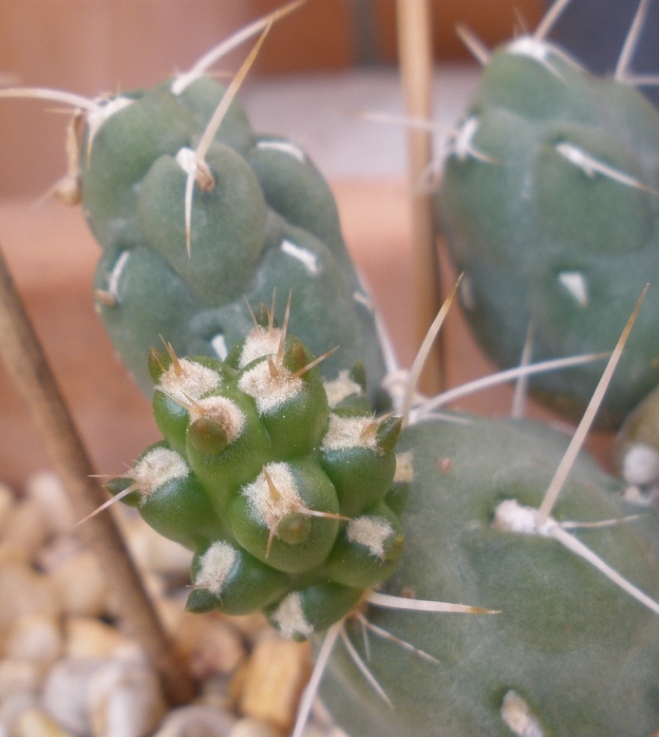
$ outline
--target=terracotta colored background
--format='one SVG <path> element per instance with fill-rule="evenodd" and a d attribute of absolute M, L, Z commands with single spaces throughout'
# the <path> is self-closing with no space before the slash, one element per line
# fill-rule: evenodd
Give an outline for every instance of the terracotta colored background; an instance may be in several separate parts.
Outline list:
<path fill-rule="evenodd" d="M 204 50 L 247 22 L 282 5 L 284 0 L 0 0 L 0 73 L 13 75 L 21 85 L 61 88 L 93 97 L 100 92 L 153 84 L 175 70 L 188 68 Z M 276 74 L 345 69 L 358 64 L 395 62 L 395 0 L 312 0 L 273 29 L 254 70 L 256 74 Z M 65 162 L 61 144 L 66 116 L 42 115 L 43 104 L 27 101 L 8 103 L 0 102 L 0 198 L 42 192 L 60 176 Z M 541 15 L 541 0 L 432 0 L 436 56 L 443 58 L 465 58 L 467 53 L 455 33 L 455 24 L 461 21 L 473 29 L 489 46 L 510 36 L 519 17 L 532 29 Z M 244 56 L 244 48 L 239 55 L 226 60 L 221 68 L 230 73 Z"/>

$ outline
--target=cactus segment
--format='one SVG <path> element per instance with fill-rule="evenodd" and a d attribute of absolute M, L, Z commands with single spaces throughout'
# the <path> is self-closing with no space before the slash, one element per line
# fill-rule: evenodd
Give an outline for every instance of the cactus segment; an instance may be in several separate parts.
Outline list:
<path fill-rule="evenodd" d="M 466 315 L 481 346 L 497 364 L 507 367 L 518 364 L 530 324 L 533 331 L 533 361 L 610 349 L 643 287 L 659 270 L 658 242 L 659 234 L 659 114 L 637 90 L 614 79 L 600 79 L 589 74 L 563 52 L 540 37 L 521 37 L 495 50 L 488 59 L 478 89 L 452 143 L 437 203 L 442 225 L 455 266 L 466 274 L 459 295 Z M 659 294 L 652 289 L 598 418 L 600 429 L 616 429 L 628 413 L 659 380 L 659 370 L 652 360 L 659 349 L 654 317 L 659 309 Z M 574 419 L 581 415 L 599 378 L 596 366 L 586 366 L 530 379 L 533 395 Z"/>
<path fill-rule="evenodd" d="M 224 111 L 224 101 L 235 93 L 235 83 L 228 90 L 204 74 L 194 74 L 184 85 L 179 77 L 147 90 L 140 90 L 91 104 L 81 115 L 78 156 L 83 209 L 91 229 L 104 251 L 97 269 L 95 284 L 97 309 L 119 353 L 145 392 L 153 390 L 142 356 L 145 347 L 158 347 L 162 335 L 180 355 L 207 355 L 224 359 L 247 330 L 242 298 L 253 304 L 269 300 L 273 287 L 285 295 L 292 290 L 300 309 L 295 310 L 291 326 L 317 356 L 329 345 L 340 345 L 348 366 L 363 358 L 371 406 L 386 406 L 387 400 L 379 385 L 386 372 L 373 309 L 359 281 L 342 238 L 337 209 L 329 187 L 306 154 L 293 142 L 272 136 L 255 135 L 235 98 Z M 333 379 L 345 365 L 332 357 L 321 367 L 324 378 Z M 219 112 L 225 112 L 212 139 Z"/>
<path fill-rule="evenodd" d="M 359 367 L 329 385 L 336 411 L 349 398 L 349 408 L 341 415 L 331 411 L 319 368 L 325 355 L 316 358 L 300 340 L 288 333 L 290 299 L 281 328 L 274 318 L 275 305 L 257 310 L 250 333 L 238 341 L 225 362 L 211 357 L 178 357 L 170 344 L 149 355 L 149 370 L 154 386 L 152 410 L 165 439 L 146 450 L 128 475 L 111 481 L 107 487 L 116 497 L 133 506 L 154 529 L 194 550 L 188 610 L 199 612 L 217 609 L 230 615 L 263 609 L 277 628 L 295 639 L 305 639 L 345 616 L 369 590 L 391 574 L 402 552 L 403 540 L 401 524 L 384 500 L 393 481 L 396 462 L 394 448 L 400 429 L 400 420 L 389 416 L 375 420 L 363 389 L 363 370 Z"/>
<path fill-rule="evenodd" d="M 362 611 L 367 620 L 390 637 L 371 636 L 367 654 L 363 641 L 363 621 L 348 619 L 343 628 L 351 647 L 368 666 L 372 679 L 390 698 L 394 708 L 388 710 L 341 639 L 337 641 L 319 692 L 336 721 L 352 737 L 384 737 L 403 734 L 489 737 L 532 734 L 544 737 L 647 737 L 659 723 L 659 701 L 656 688 L 659 658 L 659 618 L 655 612 L 627 594 L 599 570 L 559 542 L 560 534 L 574 537 L 656 601 L 659 594 L 659 560 L 655 541 L 659 532 L 659 517 L 655 511 L 638 516 L 639 507 L 624 501 L 620 482 L 602 472 L 589 456 L 580 454 L 551 518 L 561 533 L 555 537 L 538 534 L 533 525 L 514 531 L 510 525 L 493 524 L 509 505 L 536 510 L 568 443 L 562 435 L 538 422 L 463 418 L 467 422 L 426 421 L 403 429 L 398 448 L 412 463 L 411 489 L 402 523 L 407 545 L 397 568 L 383 586 L 383 592 L 422 599 L 469 601 L 501 610 L 495 617 L 472 617 L 416 613 L 371 607 Z M 395 641 L 413 644 L 437 660 L 432 663 Z M 521 731 L 520 723 L 535 724 L 538 731 Z"/>

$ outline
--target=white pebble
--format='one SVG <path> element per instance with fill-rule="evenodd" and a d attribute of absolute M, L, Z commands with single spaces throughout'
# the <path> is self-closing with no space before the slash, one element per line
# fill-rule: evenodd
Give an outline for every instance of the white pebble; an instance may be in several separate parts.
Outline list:
<path fill-rule="evenodd" d="M 42 471 L 32 475 L 26 482 L 26 494 L 37 503 L 45 514 L 51 534 L 62 534 L 72 531 L 77 520 L 69 497 L 59 476 L 51 471 Z"/>
<path fill-rule="evenodd" d="M 61 727 L 78 737 L 88 737 L 91 731 L 91 725 L 89 705 L 89 685 L 93 674 L 106 664 L 106 661 L 91 659 L 61 658 L 51 669 L 45 681 L 42 696 L 42 707 Z"/>
<path fill-rule="evenodd" d="M 104 658 L 116 656 L 125 656 L 130 651 L 135 652 L 135 658 L 138 659 L 139 646 L 114 628 L 95 618 L 73 616 L 66 619 L 64 627 L 65 633 L 65 650 L 66 656 L 74 658 Z"/>
<path fill-rule="evenodd" d="M 29 709 L 20 716 L 15 725 L 13 732 L 15 737 L 68 737 L 68 733 L 58 725 L 55 721 L 42 711 L 38 709 Z"/>
<path fill-rule="evenodd" d="M 100 616 L 105 612 L 108 595 L 107 580 L 103 574 L 95 556 L 91 551 L 85 551 L 67 561 L 58 568 L 51 572 L 51 578 L 59 594 L 64 614 L 84 616 Z"/>
<path fill-rule="evenodd" d="M 173 710 L 167 715 L 154 737 L 227 737 L 231 734 L 231 728 L 236 719 L 229 712 L 208 706 L 196 705 L 181 707 Z"/>
<path fill-rule="evenodd" d="M 46 667 L 53 663 L 61 654 L 63 646 L 63 639 L 60 627 L 55 618 L 42 614 L 32 614 L 19 619 L 10 630 L 5 641 L 5 654 L 9 657 L 33 662 Z"/>
<path fill-rule="evenodd" d="M 92 730 L 94 737 L 147 737 L 157 728 L 167 710 L 158 678 L 154 671 L 144 663 L 114 660 L 93 674 L 89 688 L 89 702 Z"/>
<path fill-rule="evenodd" d="M 281 733 L 272 726 L 265 722 L 251 718 L 245 718 L 237 721 L 230 733 L 228 737 L 280 737 Z"/>

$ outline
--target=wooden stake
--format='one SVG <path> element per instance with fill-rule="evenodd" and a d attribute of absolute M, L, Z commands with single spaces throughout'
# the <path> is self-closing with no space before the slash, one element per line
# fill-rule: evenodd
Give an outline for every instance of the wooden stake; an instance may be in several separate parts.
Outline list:
<path fill-rule="evenodd" d="M 397 0 L 398 48 L 406 112 L 409 117 L 430 119 L 432 112 L 433 53 L 432 48 L 430 0 Z M 417 344 L 420 345 L 442 303 L 439 279 L 439 267 L 435 241 L 432 196 L 428 194 L 412 194 L 411 198 L 414 282 L 416 295 L 416 308 L 412 327 Z M 410 127 L 408 131 L 408 149 L 410 192 L 418 191 L 418 184 L 432 159 L 432 132 Z M 427 361 L 421 380 L 421 388 L 425 393 L 434 394 L 443 388 L 443 379 L 441 339 Z"/>
<path fill-rule="evenodd" d="M 94 470 L 13 282 L 7 263 L 0 248 L 0 354 L 45 443 L 51 462 L 65 485 L 79 518 L 85 517 L 106 501 L 107 496 L 93 475 Z M 132 631 L 161 677 L 165 695 L 172 706 L 186 703 L 193 698 L 195 690 L 193 682 L 165 632 L 111 514 L 101 514 L 89 520 L 79 529 L 86 543 L 94 551 L 117 598 L 121 616 Z"/>

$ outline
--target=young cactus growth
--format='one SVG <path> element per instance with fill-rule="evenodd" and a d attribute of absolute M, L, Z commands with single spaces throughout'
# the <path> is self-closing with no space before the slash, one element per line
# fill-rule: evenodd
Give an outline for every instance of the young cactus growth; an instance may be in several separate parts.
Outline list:
<path fill-rule="evenodd" d="M 361 367 L 324 385 L 318 366 L 332 351 L 316 359 L 302 342 L 288 334 L 290 299 L 281 328 L 274 319 L 274 308 L 259 310 L 247 337 L 238 343 L 226 360 L 179 357 L 168 343 L 165 351 L 151 351 L 149 367 L 154 385 L 152 411 L 165 439 L 148 448 L 129 473 L 108 483 L 109 491 L 135 507 L 155 530 L 195 551 L 188 609 L 199 612 L 215 609 L 236 615 L 263 608 L 274 626 L 287 636 L 303 640 L 333 624 L 356 606 L 367 591 L 391 575 L 403 550 L 402 527 L 386 500 L 396 472 L 395 446 L 402 422 L 394 417 L 374 418 L 363 388 Z"/>
<path fill-rule="evenodd" d="M 452 140 L 438 200 L 441 223 L 456 267 L 465 273 L 461 288 L 461 303 L 478 341 L 491 358 L 504 367 L 517 364 L 530 331 L 534 361 L 600 350 L 613 343 L 644 284 L 650 280 L 652 288 L 612 386 L 602 406 L 598 421 L 600 428 L 615 429 L 634 406 L 659 382 L 659 369 L 655 360 L 659 347 L 655 318 L 659 308 L 659 294 L 654 283 L 659 271 L 659 112 L 630 84 L 629 64 L 640 28 L 635 22 L 614 78 L 595 78 L 545 38 L 566 1 L 558 1 L 534 36 L 521 36 L 490 53 L 477 47 L 485 69 L 473 100 Z M 531 379 L 532 393 L 573 418 L 580 416 L 598 380 L 597 367 L 590 365 Z M 643 0 L 639 9 L 639 19 L 648 3 Z"/>

